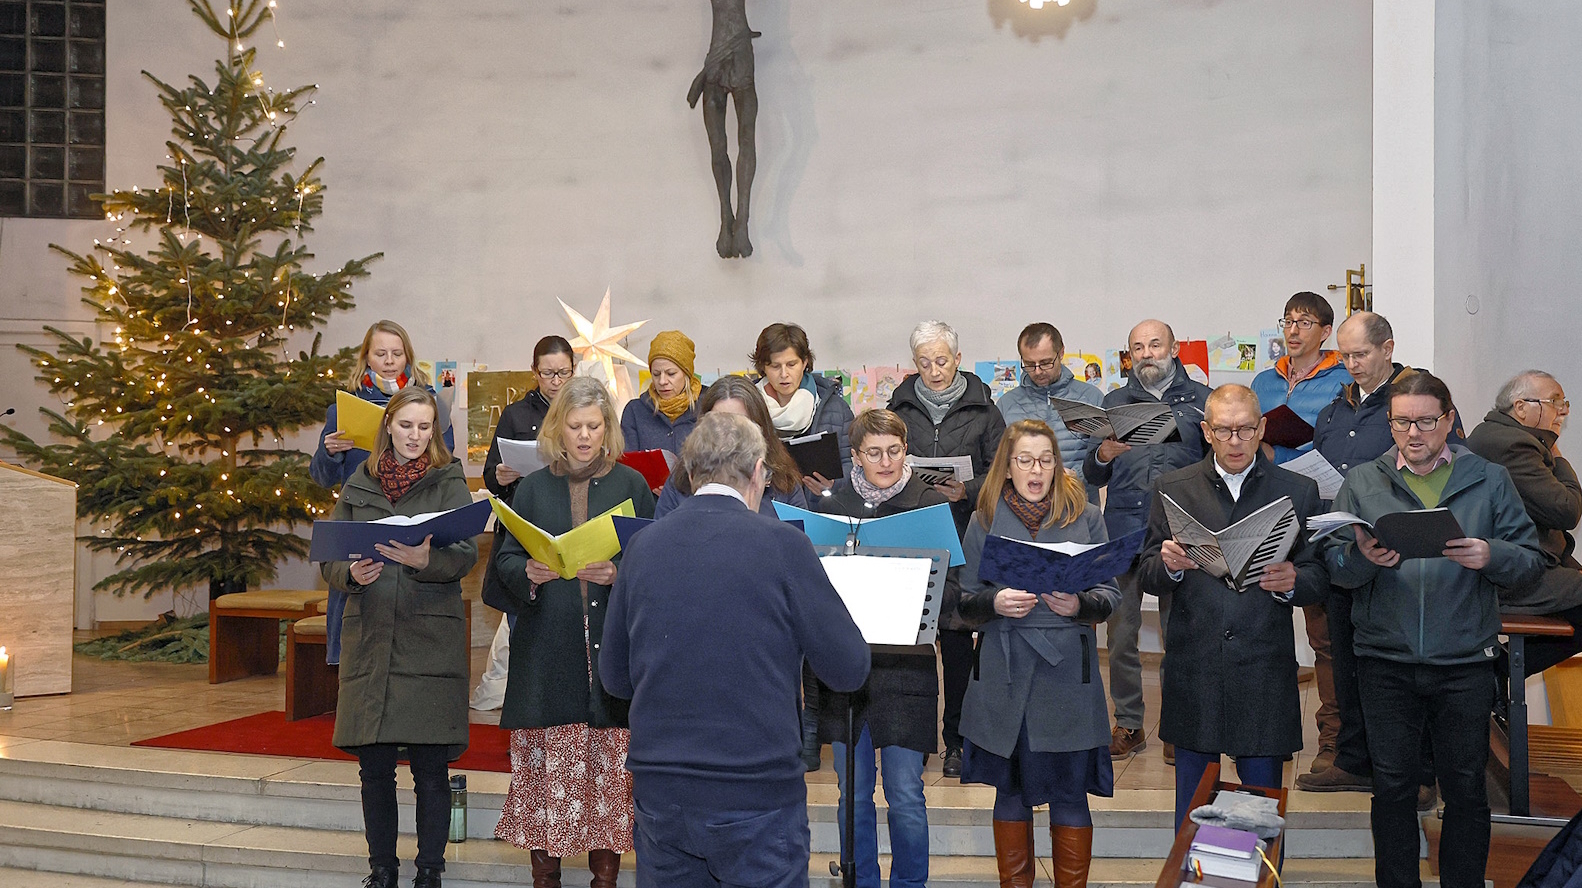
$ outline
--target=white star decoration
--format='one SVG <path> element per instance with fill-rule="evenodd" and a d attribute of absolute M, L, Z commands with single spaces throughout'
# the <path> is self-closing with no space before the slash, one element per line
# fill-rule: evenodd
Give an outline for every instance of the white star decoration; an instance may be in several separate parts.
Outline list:
<path fill-rule="evenodd" d="M 609 326 L 611 293 L 608 288 L 592 322 L 561 300 L 557 299 L 578 335 L 570 343 L 583 365 L 582 369 L 586 371 L 597 365 L 602 371 L 603 378 L 616 400 L 618 409 L 635 396 L 629 374 L 624 371 L 616 375 L 615 360 L 642 366 L 646 362 L 621 345 L 620 341 L 644 325 L 646 320 L 614 327 Z"/>

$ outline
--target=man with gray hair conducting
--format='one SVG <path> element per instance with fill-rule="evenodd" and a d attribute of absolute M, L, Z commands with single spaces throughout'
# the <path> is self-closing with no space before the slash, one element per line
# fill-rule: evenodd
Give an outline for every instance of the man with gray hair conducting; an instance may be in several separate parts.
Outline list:
<path fill-rule="evenodd" d="M 702 417 L 682 448 L 682 468 L 691 479 L 695 494 L 629 541 L 609 604 L 600 653 L 600 675 L 608 692 L 631 701 L 628 770 L 633 774 L 638 886 L 807 886 L 810 843 L 799 714 L 804 658 L 822 682 L 840 693 L 861 688 L 870 668 L 869 648 L 822 568 L 808 537 L 792 526 L 756 512 L 765 488 L 766 443 L 759 428 L 745 417 L 715 412 Z"/>
<path fill-rule="evenodd" d="M 1498 390 L 1494 407 L 1466 439 L 1469 450 L 1506 468 L 1539 535 L 1545 570 L 1538 583 L 1500 590 L 1500 607 L 1506 613 L 1553 616 L 1582 627 L 1582 567 L 1574 556 L 1575 540 L 1571 532 L 1582 519 L 1582 484 L 1568 460 L 1561 453 L 1557 442 L 1569 413 L 1569 403 L 1559 382 L 1549 372 L 1533 369 L 1519 373 Z M 1582 650 L 1582 631 L 1569 638 L 1532 638 L 1527 643 L 1527 674 L 1536 674 Z"/>

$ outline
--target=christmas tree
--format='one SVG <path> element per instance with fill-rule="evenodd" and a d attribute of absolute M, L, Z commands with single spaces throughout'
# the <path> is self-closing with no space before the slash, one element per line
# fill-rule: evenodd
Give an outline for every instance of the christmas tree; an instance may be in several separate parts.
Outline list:
<path fill-rule="evenodd" d="M 121 570 L 95 585 L 122 594 L 208 586 L 211 596 L 273 577 L 282 558 L 307 555 L 308 542 L 290 529 L 329 512 L 334 496 L 308 478 L 309 455 L 281 445 L 288 433 L 319 424 L 353 358 L 351 349 L 324 355 L 316 332 L 310 350 L 291 356 L 287 344 L 324 324 L 331 312 L 352 307 L 349 289 L 379 254 L 351 261 L 328 274 L 306 274 L 302 264 L 313 257 L 300 240 L 324 206 L 319 159 L 293 175 L 294 149 L 283 145 L 287 124 L 309 100 L 313 86 L 276 91 L 266 85 L 249 40 L 272 20 L 273 2 L 242 0 L 219 14 L 208 0 L 189 0 L 193 13 L 226 44 L 212 85 L 193 75 L 184 88 L 164 83 L 146 72 L 175 125 L 159 187 L 96 195 L 117 233 L 85 255 L 52 244 L 68 260 L 104 330 L 114 329 L 112 345 L 47 328 L 56 341 L 48 351 L 19 345 L 39 370 L 38 378 L 64 402 L 64 411 L 43 410 L 61 443 L 42 444 L 2 426 L 3 440 L 30 464 L 78 483 L 78 516 L 103 522 L 107 529 L 83 539 L 92 549 L 115 551 Z M 145 253 L 134 250 L 132 237 L 144 239 Z"/>

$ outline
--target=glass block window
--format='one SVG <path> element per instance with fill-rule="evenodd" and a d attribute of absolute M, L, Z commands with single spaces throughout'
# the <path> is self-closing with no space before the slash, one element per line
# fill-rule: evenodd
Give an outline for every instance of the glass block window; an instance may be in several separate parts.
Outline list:
<path fill-rule="evenodd" d="M 96 218 L 102 213 L 89 194 L 104 192 L 105 104 L 105 0 L 0 0 L 0 216 Z"/>

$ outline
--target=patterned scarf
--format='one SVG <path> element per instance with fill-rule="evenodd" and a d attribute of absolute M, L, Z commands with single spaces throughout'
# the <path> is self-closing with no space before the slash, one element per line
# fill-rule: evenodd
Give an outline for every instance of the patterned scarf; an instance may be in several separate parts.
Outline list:
<path fill-rule="evenodd" d="M 430 468 L 430 459 L 427 452 L 418 457 L 403 464 L 398 461 L 393 450 L 385 450 L 377 464 L 380 487 L 387 499 L 394 504 L 427 474 Z"/>
<path fill-rule="evenodd" d="M 380 391 L 387 395 L 392 395 L 409 384 L 410 378 L 406 368 L 402 371 L 394 381 L 386 380 L 369 369 L 365 369 L 363 380 L 364 387 Z"/>
<path fill-rule="evenodd" d="M 924 409 L 929 415 L 932 424 L 937 426 L 945 417 L 949 411 L 967 390 L 967 378 L 959 370 L 952 381 L 944 390 L 936 392 L 925 385 L 920 376 L 915 385 L 915 390 Z"/>
<path fill-rule="evenodd" d="M 849 476 L 853 487 L 867 504 L 876 507 L 897 495 L 906 487 L 912 476 L 912 465 L 906 465 L 898 481 L 887 488 L 880 488 L 868 482 L 860 466 L 854 465 Z"/>
<path fill-rule="evenodd" d="M 608 456 L 602 452 L 580 471 L 571 469 L 569 460 L 563 457 L 554 461 L 549 467 L 551 474 L 561 477 L 567 477 L 571 483 L 585 482 L 594 477 L 601 477 L 613 468 L 613 463 Z"/>
<path fill-rule="evenodd" d="M 1020 520 L 1031 536 L 1035 538 L 1050 514 L 1054 497 L 1048 497 L 1038 502 L 1029 501 L 1018 493 L 1013 484 L 1006 483 L 1003 489 L 1002 498 L 1004 502 L 1014 515 Z"/>

